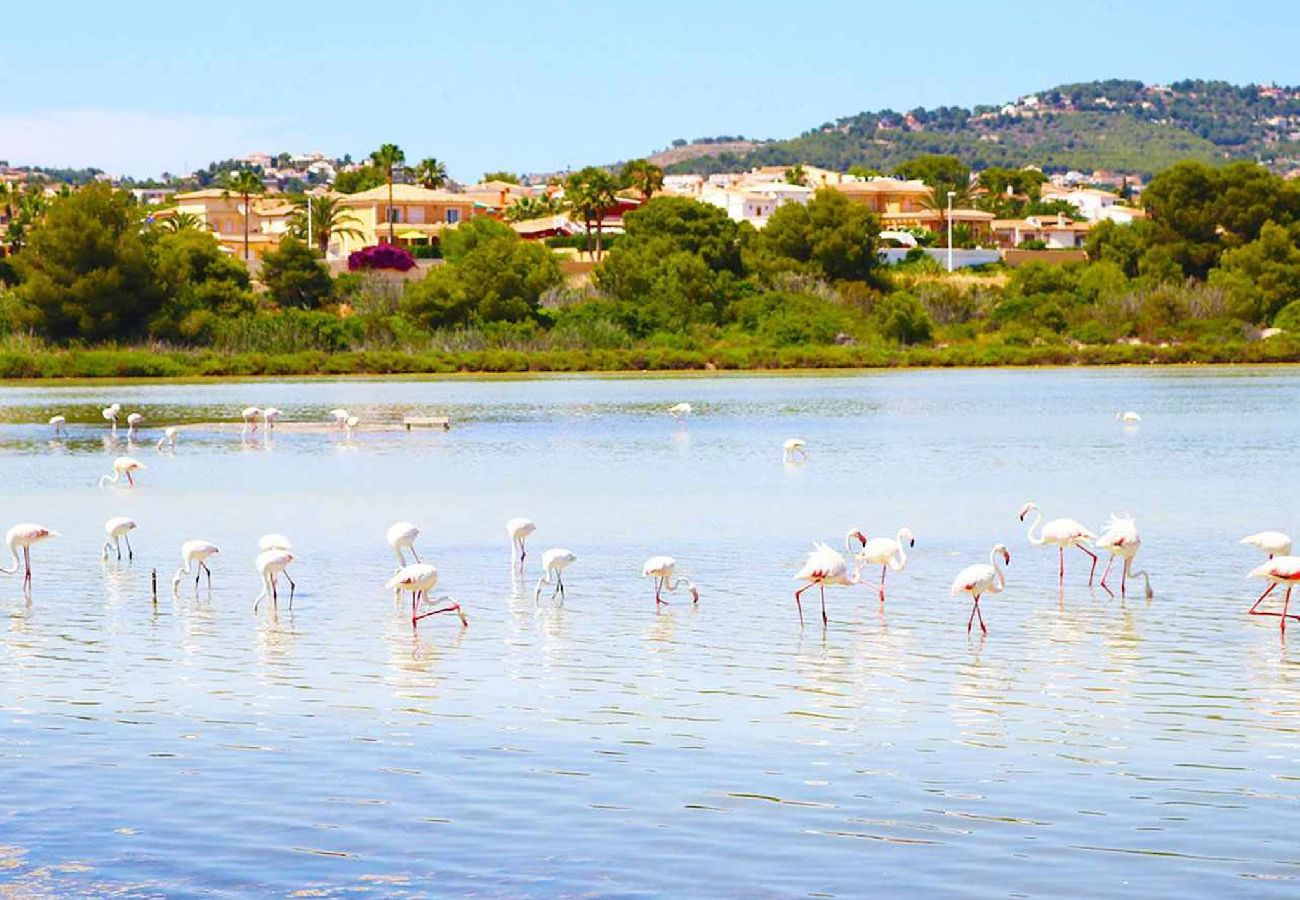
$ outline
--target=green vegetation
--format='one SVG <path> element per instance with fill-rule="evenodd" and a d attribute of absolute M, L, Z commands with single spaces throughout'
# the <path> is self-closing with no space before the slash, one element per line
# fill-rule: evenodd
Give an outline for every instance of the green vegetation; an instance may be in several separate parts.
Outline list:
<path fill-rule="evenodd" d="M 508 225 L 480 216 L 443 233 L 441 262 L 422 272 L 361 271 L 331 278 L 314 247 L 291 236 L 264 257 L 256 280 L 204 230 L 152 226 L 127 194 L 97 183 L 52 201 L 0 275 L 0 373 L 2 376 L 251 375 L 479 371 L 525 371 L 1103 363 L 1300 361 L 1300 187 L 1248 162 L 1216 167 L 1185 161 L 1157 175 L 1143 195 L 1151 218 L 1125 226 L 1102 222 L 1088 234 L 1087 261 L 1057 265 L 1040 262 L 949 277 L 923 253 L 887 270 L 877 257 L 879 224 L 867 208 L 832 190 L 819 190 L 808 204 L 777 208 L 762 231 L 730 219 L 721 209 L 683 197 L 655 196 L 624 216 L 623 229 L 588 276 L 567 279 L 548 244 L 524 241 Z M 574 188 L 591 192 L 591 219 L 612 200 L 618 182 L 603 168 L 575 173 Z M 1031 204 L 1038 180 L 1012 172 L 992 172 L 987 187 Z M 958 174 L 951 161 L 930 157 L 907 170 L 942 187 Z M 582 235 L 549 243 L 582 243 Z"/>

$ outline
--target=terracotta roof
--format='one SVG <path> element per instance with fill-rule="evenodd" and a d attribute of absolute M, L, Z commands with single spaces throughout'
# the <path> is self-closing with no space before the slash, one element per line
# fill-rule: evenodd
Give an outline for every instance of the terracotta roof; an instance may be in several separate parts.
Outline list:
<path fill-rule="evenodd" d="M 931 194 L 931 189 L 921 181 L 890 178 L 878 178 L 863 182 L 844 182 L 832 185 L 833 189 L 848 193 L 889 193 L 900 192 L 927 195 Z"/>
<path fill-rule="evenodd" d="M 393 184 L 392 197 L 394 203 L 437 203 L 469 205 L 473 203 L 473 199 L 464 194 L 458 194 L 442 190 L 430 190 L 418 185 Z M 357 206 L 388 202 L 389 195 L 387 183 L 358 193 L 338 195 L 344 205 Z"/>

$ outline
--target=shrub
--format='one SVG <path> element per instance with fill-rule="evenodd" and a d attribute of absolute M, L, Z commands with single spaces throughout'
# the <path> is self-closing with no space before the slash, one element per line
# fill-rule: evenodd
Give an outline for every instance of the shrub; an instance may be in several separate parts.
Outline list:
<path fill-rule="evenodd" d="M 348 269 L 352 272 L 367 270 L 392 270 L 402 272 L 408 271 L 416 265 L 415 260 L 411 253 L 401 247 L 383 243 L 352 252 L 348 258 Z"/>

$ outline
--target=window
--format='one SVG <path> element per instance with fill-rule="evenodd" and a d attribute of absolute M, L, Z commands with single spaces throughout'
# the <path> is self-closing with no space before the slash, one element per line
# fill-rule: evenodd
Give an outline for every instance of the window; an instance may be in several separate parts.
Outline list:
<path fill-rule="evenodd" d="M 459 222 L 460 216 L 460 209 L 450 208 L 446 210 L 446 222 L 449 224 L 455 224 Z"/>
<path fill-rule="evenodd" d="M 408 210 L 407 222 L 414 224 L 421 224 L 425 222 L 425 208 L 421 206 L 415 206 Z"/>

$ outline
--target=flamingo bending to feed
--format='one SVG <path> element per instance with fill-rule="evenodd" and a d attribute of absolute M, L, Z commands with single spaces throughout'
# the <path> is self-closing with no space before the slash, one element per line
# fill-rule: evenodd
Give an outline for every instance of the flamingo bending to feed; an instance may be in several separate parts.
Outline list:
<path fill-rule="evenodd" d="M 512 569 L 515 568 L 516 558 L 518 571 L 523 574 L 526 555 L 526 549 L 525 544 L 527 537 L 536 530 L 536 525 L 531 519 L 524 517 L 515 517 L 508 520 L 506 524 L 507 533 L 511 540 L 511 559 Z"/>
<path fill-rule="evenodd" d="M 262 416 L 265 429 L 268 432 L 273 431 L 281 412 L 278 408 L 269 407 L 262 410 Z"/>
<path fill-rule="evenodd" d="M 255 406 L 250 406 L 245 408 L 241 412 L 242 423 L 241 432 L 241 437 L 247 436 L 257 430 L 257 417 L 261 414 L 261 410 Z"/>
<path fill-rule="evenodd" d="M 62 415 L 54 415 L 47 422 L 53 429 L 55 436 L 61 436 L 66 434 L 66 417 Z"/>
<path fill-rule="evenodd" d="M 856 564 L 854 570 L 850 575 L 846 560 L 841 554 L 825 543 L 815 542 L 803 566 L 794 576 L 795 580 L 808 582 L 802 588 L 795 590 L 794 595 L 802 628 L 804 624 L 801 602 L 801 594 L 815 585 L 819 587 L 823 622 L 824 626 L 829 625 L 825 604 L 825 586 L 851 586 L 861 582 L 861 563 Z"/>
<path fill-rule="evenodd" d="M 288 537 L 279 533 L 268 533 L 259 538 L 258 547 L 260 552 L 275 550 L 287 552 L 292 551 L 292 543 Z M 290 585 L 291 595 L 291 601 L 296 588 L 296 584 L 286 570 L 284 574 Z M 274 574 L 272 580 L 273 584 L 278 580 Z"/>
<path fill-rule="evenodd" d="M 164 431 L 163 435 L 157 443 L 157 448 L 160 453 L 164 449 L 164 445 L 168 445 L 171 450 L 174 452 L 179 432 L 178 426 L 168 426 Z"/>
<path fill-rule="evenodd" d="M 1141 422 L 1141 417 L 1137 412 L 1129 410 L 1117 413 L 1115 417 L 1117 421 L 1121 421 L 1125 426 L 1135 426 Z"/>
<path fill-rule="evenodd" d="M 143 423 L 144 419 L 143 415 L 139 413 L 132 413 L 127 416 L 128 429 L 127 436 L 128 442 L 134 439 L 138 430 L 139 426 Z"/>
<path fill-rule="evenodd" d="M 661 555 L 649 558 L 643 563 L 642 577 L 650 577 L 654 579 L 656 609 L 660 604 L 667 605 L 661 596 L 661 591 L 675 592 L 680 585 L 685 585 L 691 593 L 693 603 L 699 603 L 699 593 L 693 582 L 685 577 L 674 577 L 676 563 L 674 557 Z"/>
<path fill-rule="evenodd" d="M 1289 603 L 1293 587 L 1300 582 L 1300 557 L 1288 555 L 1272 557 L 1263 564 L 1250 572 L 1248 577 L 1267 579 L 1269 586 L 1250 609 L 1248 614 L 1266 616 L 1279 616 L 1281 631 L 1285 631 L 1288 617 L 1300 620 L 1300 616 L 1289 614 Z M 1258 606 L 1278 584 L 1286 584 L 1286 590 L 1282 613 L 1264 612 L 1258 611 Z"/>
<path fill-rule="evenodd" d="M 360 424 L 360 418 L 354 415 L 350 415 L 345 422 L 345 435 L 347 440 L 352 440 L 354 431 Z"/>
<path fill-rule="evenodd" d="M 886 600 L 885 585 L 887 571 L 891 569 L 897 572 L 902 571 L 907 565 L 906 547 L 915 547 L 915 537 L 908 527 L 899 528 L 896 538 L 880 537 L 867 540 L 858 532 L 851 532 L 846 539 L 846 547 L 850 546 L 848 541 L 856 534 L 864 546 L 855 554 L 860 562 L 881 565 L 881 576 L 879 584 L 879 599 L 882 603 Z"/>
<path fill-rule="evenodd" d="M 123 456 L 115 458 L 113 465 L 113 474 L 102 476 L 99 482 L 100 488 L 109 483 L 117 483 L 121 477 L 125 476 L 130 487 L 135 487 L 133 472 L 147 468 L 144 464 L 131 457 Z"/>
<path fill-rule="evenodd" d="M 288 565 L 293 562 L 295 557 L 287 550 L 274 548 L 261 552 L 254 562 L 262 580 L 263 588 L 255 600 L 254 611 L 256 612 L 261 600 L 269 596 L 274 604 L 278 604 L 277 581 L 278 574 L 283 573 L 290 582 L 291 589 L 289 606 L 292 610 L 294 584 L 287 571 Z"/>
<path fill-rule="evenodd" d="M 438 583 L 438 572 L 432 564 L 417 563 L 400 568 L 386 583 L 385 587 L 393 590 L 399 594 L 403 591 L 409 591 L 412 595 L 411 619 L 413 627 L 423 618 L 447 612 L 455 612 L 460 619 L 463 627 L 468 625 L 467 619 L 460 605 L 450 596 L 444 595 L 435 602 L 448 604 L 440 608 L 420 613 L 419 606 L 427 596 L 428 591 Z"/>
<path fill-rule="evenodd" d="M 397 557 L 398 561 L 398 570 L 408 565 L 403 552 L 409 549 L 416 564 L 421 563 L 414 547 L 414 542 L 420 533 L 418 527 L 409 522 L 401 521 L 389 527 L 386 533 L 386 541 Z"/>
<path fill-rule="evenodd" d="M 104 525 L 108 539 L 103 546 L 101 554 L 101 560 L 107 559 L 110 548 L 115 548 L 117 561 L 121 559 L 121 542 L 124 538 L 127 547 L 129 560 L 133 560 L 133 551 L 129 539 L 129 533 L 137 528 L 138 524 L 134 519 L 123 516 L 109 518 Z"/>
<path fill-rule="evenodd" d="M 1064 578 L 1064 548 L 1075 547 L 1091 557 L 1092 563 L 1088 585 L 1092 585 L 1098 560 L 1097 554 L 1086 548 L 1083 543 L 1095 540 L 1095 535 L 1077 521 L 1069 518 L 1059 518 L 1043 523 L 1043 515 L 1035 503 L 1027 502 L 1019 511 L 1019 517 L 1022 522 L 1031 510 L 1038 514 L 1029 527 L 1027 535 L 1030 544 L 1038 546 L 1048 544 L 1057 546 L 1059 553 L 1059 578 L 1062 585 Z M 1038 538 L 1034 534 L 1035 528 L 1040 528 Z"/>
<path fill-rule="evenodd" d="M 988 634 L 979 605 L 981 596 L 987 593 L 998 593 L 1004 590 L 1006 585 L 1004 573 L 997 563 L 1000 555 L 1005 565 L 1010 565 L 1010 554 L 1006 547 L 1001 543 L 994 545 L 990 552 L 990 563 L 971 565 L 960 571 L 951 586 L 949 596 L 956 596 L 961 593 L 970 594 L 974 601 L 966 632 L 970 633 L 974 619 L 978 616 L 982 633 Z"/>
<path fill-rule="evenodd" d="M 19 566 L 18 551 L 21 547 L 24 567 L 24 590 L 30 590 L 32 579 L 30 549 L 33 545 L 52 537 L 58 536 L 59 533 L 41 525 L 30 523 L 20 523 L 9 529 L 5 536 L 5 543 L 13 557 L 13 566 L 9 568 L 0 568 L 0 573 L 11 575 L 17 573 Z"/>
<path fill-rule="evenodd" d="M 181 577 L 190 573 L 191 565 L 195 566 L 195 591 L 197 592 L 201 575 L 206 572 L 209 594 L 211 590 L 211 572 L 205 561 L 211 557 L 219 553 L 219 548 L 213 543 L 202 540 L 190 540 L 183 543 L 181 547 L 182 566 L 178 568 L 172 579 L 173 595 L 177 594 Z"/>
<path fill-rule="evenodd" d="M 118 415 L 121 409 L 120 404 L 115 403 L 101 410 L 101 414 L 105 420 L 111 423 L 112 431 L 112 435 L 116 438 L 117 430 L 117 423 Z"/>
<path fill-rule="evenodd" d="M 807 461 L 808 457 L 806 450 L 806 441 L 801 438 L 789 438 L 783 442 L 783 461 L 787 463 L 799 462 L 803 462 Z"/>
<path fill-rule="evenodd" d="M 1121 582 L 1121 597 L 1126 596 L 1126 581 L 1129 576 L 1142 576 L 1145 582 L 1145 597 L 1150 600 L 1153 596 L 1148 573 L 1144 571 L 1134 572 L 1130 570 L 1142 543 L 1133 517 L 1118 517 L 1113 514 L 1097 540 L 1096 546 L 1110 554 L 1110 559 L 1099 583 L 1108 593 L 1114 594 L 1107 585 L 1106 580 L 1116 558 L 1123 559 Z"/>
<path fill-rule="evenodd" d="M 571 551 L 561 548 L 553 548 L 545 551 L 542 556 L 542 565 L 543 573 L 535 586 L 535 602 L 539 602 L 541 590 L 544 584 L 554 584 L 551 600 L 555 598 L 558 593 L 562 604 L 565 596 L 565 590 L 562 578 L 562 571 L 577 560 L 576 555 Z"/>
<path fill-rule="evenodd" d="M 1291 554 L 1292 540 L 1290 536 L 1284 533 L 1276 531 L 1264 531 L 1249 535 L 1241 539 L 1240 543 L 1253 546 L 1267 554 L 1270 559 L 1276 556 L 1286 556 Z"/>
<path fill-rule="evenodd" d="M 692 404 L 685 402 L 680 402 L 668 407 L 668 412 L 673 419 L 681 420 L 691 415 L 693 411 Z"/>
<path fill-rule="evenodd" d="M 349 411 L 343 408 L 336 408 L 329 411 L 329 415 L 332 417 L 335 430 L 343 430 L 346 423 L 350 416 Z"/>

